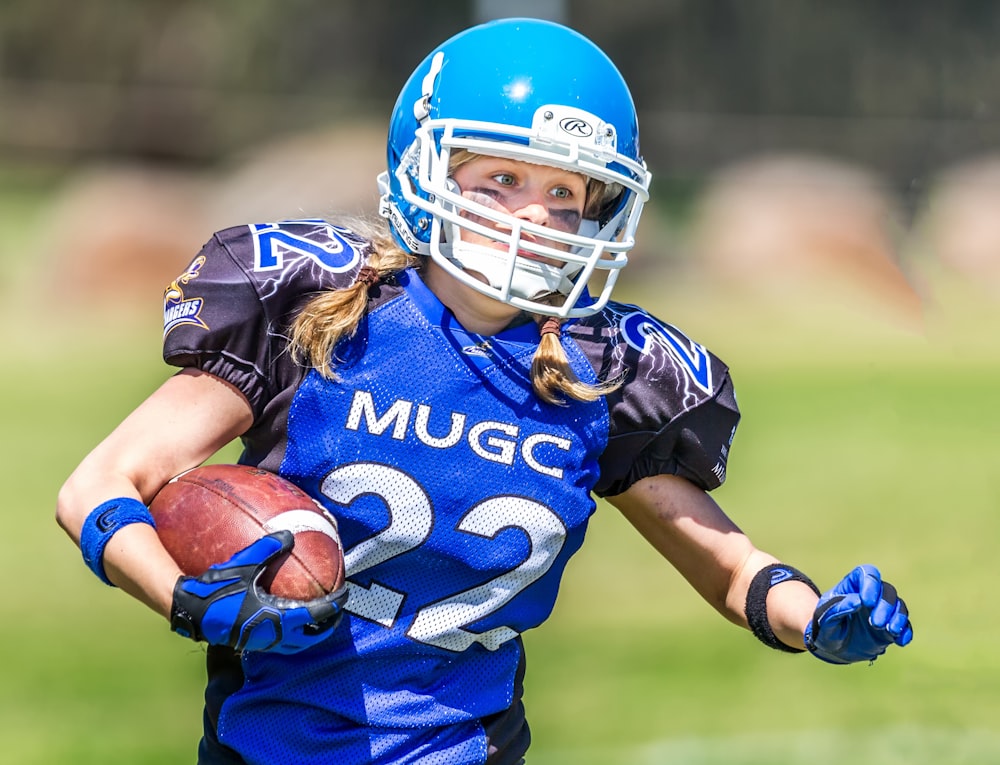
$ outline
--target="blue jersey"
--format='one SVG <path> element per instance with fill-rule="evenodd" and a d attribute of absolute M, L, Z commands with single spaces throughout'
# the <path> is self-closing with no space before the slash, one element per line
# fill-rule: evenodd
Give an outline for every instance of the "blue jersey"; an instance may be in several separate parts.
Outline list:
<path fill-rule="evenodd" d="M 319 292 L 352 284 L 369 244 L 349 231 L 318 220 L 245 226 L 218 233 L 166 292 L 164 356 L 170 364 L 199 367 L 238 386 L 255 411 L 242 460 L 281 473 L 318 499 L 337 517 L 345 550 L 349 592 L 345 619 L 328 641 L 299 655 L 211 651 L 202 762 L 289 763 L 495 763 L 519 761 L 529 741 L 521 704 L 522 632 L 541 624 L 552 610 L 565 564 L 582 543 L 595 496 L 615 495 L 650 474 L 676 473 L 709 490 L 724 480 L 728 450 L 738 417 L 727 370 L 720 361 L 676 330 L 633 306 L 612 304 L 598 315 L 565 324 L 561 343 L 581 380 L 623 379 L 617 391 L 595 402 L 542 403 L 531 391 L 530 366 L 540 335 L 530 319 L 488 338 L 466 332 L 412 270 L 369 290 L 369 311 L 353 337 L 338 346 L 334 381 L 293 363 L 286 344 L 289 324 L 305 301 Z"/>

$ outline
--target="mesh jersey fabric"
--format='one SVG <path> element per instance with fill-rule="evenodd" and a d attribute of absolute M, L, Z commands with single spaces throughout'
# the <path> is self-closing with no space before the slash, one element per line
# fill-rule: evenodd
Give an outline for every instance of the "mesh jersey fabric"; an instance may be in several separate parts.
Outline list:
<path fill-rule="evenodd" d="M 316 497 L 338 518 L 346 554 L 350 594 L 344 621 L 328 641 L 292 657 L 250 652 L 240 657 L 239 676 L 209 711 L 209 736 L 249 763 L 336 762 L 349 763 L 482 763 L 491 745 L 482 721 L 519 705 L 518 667 L 523 666 L 521 633 L 543 622 L 553 607 L 564 568 L 584 537 L 595 494 L 616 494 L 647 475 L 675 472 L 708 489 L 721 483 L 738 414 L 726 366 L 700 346 L 636 307 L 613 304 L 597 316 L 567 324 L 562 342 L 573 368 L 584 381 L 622 377 L 623 383 L 613 395 L 592 403 L 542 404 L 531 392 L 529 368 L 539 339 L 536 325 L 528 320 L 489 338 L 468 334 L 411 270 L 370 291 L 370 309 L 355 337 L 338 348 L 337 381 L 294 365 L 287 351 L 287 325 L 307 296 L 352 282 L 368 244 L 346 229 L 316 220 L 240 227 L 217 234 L 166 293 L 164 356 L 171 363 L 205 369 L 243 390 L 256 415 L 242 460 L 274 469 Z"/>

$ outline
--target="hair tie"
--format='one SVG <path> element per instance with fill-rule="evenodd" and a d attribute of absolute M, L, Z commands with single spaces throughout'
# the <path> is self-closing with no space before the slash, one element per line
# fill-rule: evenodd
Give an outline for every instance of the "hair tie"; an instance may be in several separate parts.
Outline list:
<path fill-rule="evenodd" d="M 540 336 L 543 337 L 548 334 L 561 335 L 561 320 L 555 316 L 549 317 L 540 325 Z"/>
<path fill-rule="evenodd" d="M 379 282 L 381 277 L 376 269 L 368 265 L 366 265 L 361 268 L 356 277 L 356 283 L 360 283 L 370 287 L 374 286 Z"/>

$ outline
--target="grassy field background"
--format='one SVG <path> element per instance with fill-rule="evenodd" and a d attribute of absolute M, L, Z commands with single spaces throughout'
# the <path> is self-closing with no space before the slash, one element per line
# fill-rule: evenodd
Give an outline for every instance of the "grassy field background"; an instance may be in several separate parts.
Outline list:
<path fill-rule="evenodd" d="M 830 301 L 723 294 L 704 284 L 648 278 L 625 285 L 620 297 L 642 302 L 715 350 L 733 366 L 744 419 L 735 444 L 729 479 L 716 498 L 760 546 L 805 570 L 827 588 L 857 563 L 877 563 L 909 603 L 917 634 L 912 645 L 866 666 L 832 667 L 808 657 L 774 653 L 716 616 L 610 507 L 600 507 L 584 549 L 571 564 L 553 620 L 526 637 L 529 665 L 526 700 L 535 740 L 529 760 L 533 765 L 683 763 L 687 765 L 882 764 L 943 765 L 1000 763 L 1000 661 L 996 648 L 1000 614 L 995 607 L 1000 488 L 996 440 L 1000 427 L 1000 312 L 997 297 L 973 285 L 937 283 L 924 330 L 903 329 L 858 307 Z M 142 314 L 117 314 L 114 305 L 56 305 L 36 291 L 39 264 L 30 258 L 40 196 L 20 187 L 1 199 L 0 336 L 6 355 L 0 386 L 4 436 L 0 464 L 6 517 L 0 548 L 5 574 L 0 650 L 6 658 L 0 688 L 0 733 L 4 761 L 21 765 L 192 762 L 199 733 L 203 674 L 201 648 L 173 636 L 158 618 L 93 578 L 53 521 L 54 494 L 75 463 L 170 371 L 159 361 L 157 303 Z"/>

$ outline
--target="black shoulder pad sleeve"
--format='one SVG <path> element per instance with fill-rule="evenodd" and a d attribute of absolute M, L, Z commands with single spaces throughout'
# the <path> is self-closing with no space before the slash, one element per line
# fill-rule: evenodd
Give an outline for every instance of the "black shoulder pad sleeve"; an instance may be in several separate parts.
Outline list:
<path fill-rule="evenodd" d="M 606 397 L 610 419 L 608 443 L 601 460 L 601 475 L 594 492 L 600 496 L 614 496 L 643 478 L 659 474 L 681 475 L 707 491 L 717 487 L 724 481 L 729 450 L 740 416 L 727 366 L 722 361 L 674 327 L 634 306 L 611 303 L 602 313 L 568 326 L 568 330 L 602 380 L 622 380 L 620 387 Z"/>
<path fill-rule="evenodd" d="M 298 221 L 275 224 L 257 224 L 237 227 L 216 233 L 182 274 L 166 288 L 164 299 L 164 326 L 163 357 L 170 365 L 199 368 L 231 383 L 246 396 L 257 417 L 270 399 L 291 382 L 285 378 L 297 373 L 287 357 L 287 331 L 294 314 L 308 298 L 320 291 L 350 284 L 360 264 L 363 243 L 345 231 L 322 221 Z"/>

